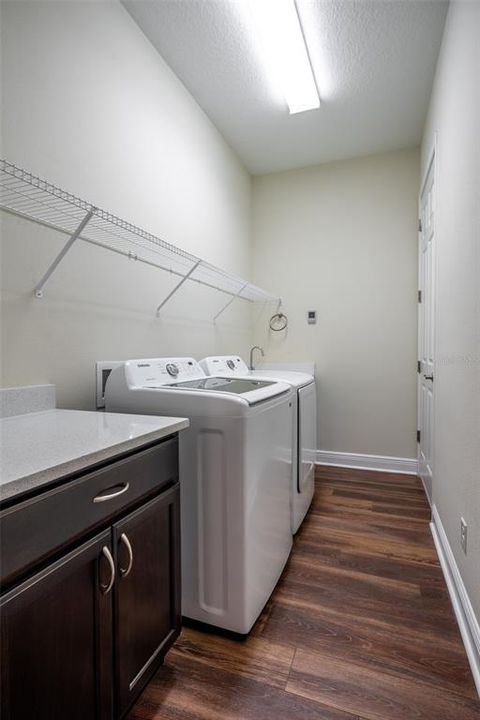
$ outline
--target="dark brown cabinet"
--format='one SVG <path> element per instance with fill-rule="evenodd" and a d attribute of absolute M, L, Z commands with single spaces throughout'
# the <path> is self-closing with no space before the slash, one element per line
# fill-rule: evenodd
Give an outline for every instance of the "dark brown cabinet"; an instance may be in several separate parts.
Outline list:
<path fill-rule="evenodd" d="M 117 560 L 118 576 L 114 592 L 115 614 L 115 663 L 117 716 L 123 714 L 147 682 L 156 659 L 163 656 L 164 649 L 178 633 L 180 625 L 180 613 L 179 580 L 180 568 L 178 548 L 180 541 L 178 488 L 161 495 L 114 525 L 113 534 Z"/>
<path fill-rule="evenodd" d="M 108 586 L 111 571 L 104 553 L 111 552 L 111 533 L 107 531 L 81 546 L 2 597 L 1 606 L 1 636 L 2 720 L 41 720 L 67 718 L 71 720 L 99 719 L 110 718 L 112 709 L 112 605 L 110 595 L 103 592 Z"/>
<path fill-rule="evenodd" d="M 178 446 L 176 437 L 103 468 L 101 488 L 98 472 L 72 481 L 72 488 L 78 492 L 78 483 L 85 483 L 81 494 L 87 509 L 84 533 L 75 535 L 73 547 L 63 548 L 67 541 L 57 527 L 79 523 L 77 506 L 69 511 L 75 519 L 57 518 L 44 510 L 58 504 L 59 494 L 68 492 L 68 484 L 1 512 L 3 553 L 6 558 L 7 579 L 20 576 L 0 598 L 1 632 L 1 719 L 7 720 L 111 720 L 124 715 L 163 660 L 164 655 L 180 632 L 180 519 L 178 473 Z M 35 563 L 35 536 L 29 535 L 33 549 L 22 539 L 23 554 L 31 563 L 28 573 L 23 572 L 12 549 L 18 546 L 22 528 L 27 534 L 30 527 L 46 529 L 48 544 L 43 534 L 37 545 L 37 567 Z M 92 526 L 91 505 L 99 505 L 94 499 L 106 496 L 114 501 L 114 511 L 108 511 L 109 498 L 101 502 L 103 527 Z M 131 494 L 123 492 L 123 505 L 116 498 L 125 485 L 131 485 Z M 45 562 L 45 547 L 54 555 L 56 542 L 60 549 L 50 561 Z M 143 497 L 138 487 L 145 487 Z M 160 458 L 163 470 L 157 467 Z"/>

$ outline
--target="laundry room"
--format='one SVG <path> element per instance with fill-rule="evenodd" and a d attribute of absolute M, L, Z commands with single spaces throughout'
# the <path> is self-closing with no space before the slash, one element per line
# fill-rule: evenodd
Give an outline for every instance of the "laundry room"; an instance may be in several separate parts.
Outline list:
<path fill-rule="evenodd" d="M 480 0 L 0 0 L 0 290 L 0 588 L 1 656 L 0 716 L 6 720 L 175 720 L 302 718 L 333 720 L 471 720 L 480 716 L 480 138 Z"/>

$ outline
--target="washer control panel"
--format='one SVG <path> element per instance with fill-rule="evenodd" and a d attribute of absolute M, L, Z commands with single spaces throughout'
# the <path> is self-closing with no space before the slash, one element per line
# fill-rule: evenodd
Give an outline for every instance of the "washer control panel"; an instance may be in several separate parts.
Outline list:
<path fill-rule="evenodd" d="M 169 375 L 176 378 L 178 375 L 180 371 L 178 365 L 174 363 L 167 363 L 166 365 L 166 369 Z"/>
<path fill-rule="evenodd" d="M 205 358 L 199 363 L 207 375 L 231 376 L 230 375 L 246 376 L 250 374 L 248 367 L 244 361 L 238 356 L 233 355 L 231 356 L 213 356 Z"/>
<path fill-rule="evenodd" d="M 130 360 L 126 364 L 126 372 L 130 386 L 143 387 L 155 387 L 183 381 L 204 378 L 205 374 L 197 361 L 190 357 L 181 357 L 179 358 L 163 358 Z"/>

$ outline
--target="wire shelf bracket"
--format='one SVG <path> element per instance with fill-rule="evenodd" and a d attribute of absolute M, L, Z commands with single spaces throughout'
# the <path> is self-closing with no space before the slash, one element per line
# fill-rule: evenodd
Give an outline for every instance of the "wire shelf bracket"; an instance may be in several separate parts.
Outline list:
<path fill-rule="evenodd" d="M 158 318 L 160 314 L 160 311 L 165 305 L 176 293 L 179 289 L 191 276 L 197 268 L 198 268 L 202 261 L 198 260 L 191 268 L 181 279 L 175 286 L 171 291 L 157 307 L 156 312 Z"/>
<path fill-rule="evenodd" d="M 248 283 L 245 283 L 240 289 L 237 294 L 229 299 L 229 300 L 214 317 L 213 321 L 215 324 L 218 318 L 236 299 L 241 297 L 241 294 L 243 291 L 248 285 Z"/>
<path fill-rule="evenodd" d="M 214 322 L 236 298 L 250 303 L 261 302 L 281 302 L 280 298 L 231 273 L 227 272 L 176 246 L 38 177 L 0 157 L 0 210 L 35 223 L 67 236 L 67 241 L 34 289 L 35 297 L 41 298 L 46 284 L 64 258 L 78 240 L 82 242 L 111 252 L 144 265 L 167 272 L 178 277 L 179 281 L 157 307 L 157 317 L 161 310 L 186 281 L 193 282 L 229 296 L 229 302 L 215 315 Z"/>
<path fill-rule="evenodd" d="M 39 299 L 43 298 L 43 290 L 46 283 L 62 260 L 72 247 L 75 242 L 80 236 L 82 232 L 94 214 L 96 209 L 97 208 L 93 208 L 87 212 L 87 213 L 74 232 L 67 241 L 65 245 L 51 264 L 40 281 L 35 287 L 34 292 L 35 297 Z"/>

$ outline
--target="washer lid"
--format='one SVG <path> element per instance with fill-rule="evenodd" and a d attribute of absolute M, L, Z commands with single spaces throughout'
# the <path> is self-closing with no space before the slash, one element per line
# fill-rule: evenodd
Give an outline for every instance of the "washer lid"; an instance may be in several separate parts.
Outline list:
<path fill-rule="evenodd" d="M 229 398 L 231 402 L 242 402 L 252 406 L 258 404 L 287 393 L 291 393 L 291 386 L 286 383 L 270 379 L 261 380 L 255 378 L 212 377 L 198 378 L 170 384 L 159 388 L 156 392 L 178 393 L 179 397 L 189 395 L 192 399 L 196 396 L 197 400 L 201 397 L 212 401 Z"/>
<path fill-rule="evenodd" d="M 276 384 L 275 381 L 260 380 L 252 379 L 222 378 L 218 377 L 208 377 L 206 378 L 170 384 L 170 387 L 184 389 L 207 390 L 211 392 L 224 392 L 236 394 L 243 394 L 262 389 Z"/>
<path fill-rule="evenodd" d="M 141 359 L 126 361 L 124 367 L 126 384 L 129 390 L 141 390 L 145 392 L 150 390 L 154 393 L 170 392 L 175 393 L 181 392 L 182 396 L 190 392 L 192 396 L 217 398 L 221 395 L 225 398 L 252 405 L 288 392 L 292 386 L 274 378 L 247 378 L 207 376 L 198 363 L 192 357 Z"/>

